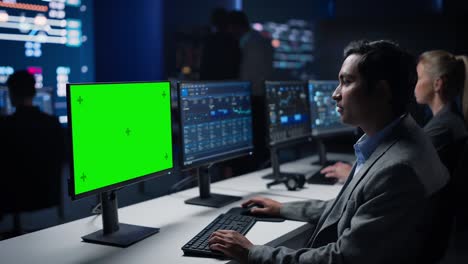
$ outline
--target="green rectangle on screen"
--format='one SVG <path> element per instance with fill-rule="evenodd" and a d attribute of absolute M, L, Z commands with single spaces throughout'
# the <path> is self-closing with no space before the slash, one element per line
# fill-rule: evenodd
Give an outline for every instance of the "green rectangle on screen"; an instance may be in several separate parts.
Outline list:
<path fill-rule="evenodd" d="M 135 181 L 141 177 L 173 168 L 172 147 L 172 142 L 170 88 L 169 82 L 138 82 L 132 83 L 73 84 L 69 84 L 69 110 L 72 139 L 74 187 L 74 196 L 122 183 Z"/>

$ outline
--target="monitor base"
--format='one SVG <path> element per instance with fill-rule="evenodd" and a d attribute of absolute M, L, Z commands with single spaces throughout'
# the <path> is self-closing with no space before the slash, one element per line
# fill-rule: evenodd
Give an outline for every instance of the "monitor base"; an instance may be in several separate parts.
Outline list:
<path fill-rule="evenodd" d="M 154 234 L 159 232 L 160 228 L 156 228 L 140 226 L 119 223 L 119 230 L 109 234 L 104 234 L 102 229 L 95 232 L 82 237 L 83 241 L 88 243 L 92 243 L 113 246 L 120 247 L 124 248 L 129 246 Z"/>
<path fill-rule="evenodd" d="M 276 178 L 272 172 L 271 174 L 269 174 L 262 176 L 262 179 L 275 179 Z"/>
<path fill-rule="evenodd" d="M 185 203 L 188 204 L 204 206 L 218 208 L 222 207 L 226 205 L 242 199 L 242 197 L 236 196 L 224 195 L 220 194 L 210 193 L 208 198 L 195 197 L 187 200 L 186 199 Z"/>

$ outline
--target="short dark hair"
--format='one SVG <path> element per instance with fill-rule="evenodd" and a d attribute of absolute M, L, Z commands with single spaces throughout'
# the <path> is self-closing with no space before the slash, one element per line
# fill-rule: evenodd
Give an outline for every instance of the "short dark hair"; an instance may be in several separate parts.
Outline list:
<path fill-rule="evenodd" d="M 35 84 L 35 80 L 34 76 L 25 70 L 19 70 L 10 75 L 7 81 L 7 85 L 11 96 L 17 98 L 23 98 L 34 97 L 36 93 Z"/>
<path fill-rule="evenodd" d="M 212 11 L 211 18 L 211 24 L 221 31 L 226 29 L 228 22 L 228 12 L 226 9 L 222 8 L 216 8 Z"/>
<path fill-rule="evenodd" d="M 358 69 L 364 80 L 370 93 L 374 89 L 378 81 L 384 80 L 388 82 L 392 95 L 392 105 L 395 114 L 400 115 L 408 111 L 408 107 L 414 94 L 413 90 L 417 80 L 416 65 L 416 58 L 406 51 L 399 47 L 397 43 L 386 40 L 371 41 L 365 40 L 358 40 L 350 43 L 344 50 L 344 59 L 353 54 L 357 54 L 362 56 L 358 64 Z"/>
<path fill-rule="evenodd" d="M 244 12 L 240 11 L 230 11 L 228 17 L 228 24 L 238 26 L 244 29 L 250 29 L 250 24 L 247 16 Z"/>

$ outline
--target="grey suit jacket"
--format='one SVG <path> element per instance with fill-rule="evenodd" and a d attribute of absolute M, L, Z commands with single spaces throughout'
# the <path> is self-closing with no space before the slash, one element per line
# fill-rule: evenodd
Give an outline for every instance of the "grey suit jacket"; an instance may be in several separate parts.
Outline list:
<path fill-rule="evenodd" d="M 358 264 L 391 263 L 416 263 L 423 252 L 423 243 L 433 227 L 432 217 L 437 214 L 438 201 L 432 197 L 448 183 L 448 173 L 441 163 L 431 141 L 408 114 L 390 133 L 363 165 L 356 175 L 350 177 L 337 198 L 331 201 L 314 201 L 286 203 L 281 210 L 282 215 L 291 219 L 318 222 L 315 232 L 304 249 L 294 250 L 283 247 L 274 248 L 267 246 L 254 245 L 249 252 L 248 263 L 354 263 Z"/>

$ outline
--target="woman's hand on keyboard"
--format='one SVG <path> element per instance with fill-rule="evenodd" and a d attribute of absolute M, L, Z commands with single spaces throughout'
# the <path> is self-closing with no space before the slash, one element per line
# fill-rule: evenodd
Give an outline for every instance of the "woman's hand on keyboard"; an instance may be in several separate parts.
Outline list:
<path fill-rule="evenodd" d="M 253 214 L 260 214 L 272 216 L 280 216 L 280 210 L 282 206 L 282 204 L 281 203 L 271 199 L 263 197 L 254 197 L 247 201 L 243 203 L 242 202 L 242 207 L 246 208 L 247 207 L 251 207 L 250 212 Z"/>
<path fill-rule="evenodd" d="M 338 179 L 339 182 L 344 183 L 347 179 L 352 169 L 352 167 L 350 164 L 342 162 L 338 162 L 334 164 L 326 167 L 321 170 L 320 172 L 326 176 L 324 177 L 330 178 L 334 178 Z"/>

